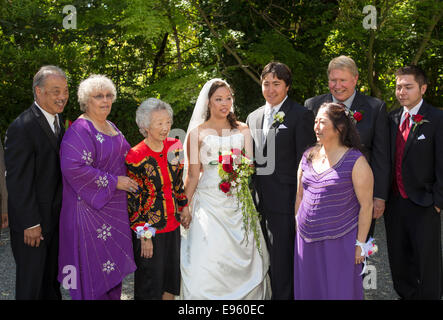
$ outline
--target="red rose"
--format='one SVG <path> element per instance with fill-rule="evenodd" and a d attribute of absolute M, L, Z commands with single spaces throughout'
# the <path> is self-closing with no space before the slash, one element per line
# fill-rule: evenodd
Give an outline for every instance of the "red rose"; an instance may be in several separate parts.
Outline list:
<path fill-rule="evenodd" d="M 363 117 L 362 113 L 361 113 L 357 111 L 356 112 L 355 111 L 353 115 L 354 119 L 358 122 L 361 121 Z"/>
<path fill-rule="evenodd" d="M 230 173 L 233 171 L 233 167 L 232 164 L 228 163 L 224 163 L 222 166 L 223 170 L 228 173 Z"/>
<path fill-rule="evenodd" d="M 415 123 L 418 123 L 422 121 L 423 120 L 423 116 L 419 114 L 415 114 L 417 115 L 413 115 L 412 118 Z"/>
<path fill-rule="evenodd" d="M 233 159 L 232 159 L 231 155 L 223 155 L 219 156 L 219 162 L 225 164 L 231 164 L 233 163 Z M 221 157 L 221 161 L 220 158 L 220 157 Z"/>
<path fill-rule="evenodd" d="M 219 186 L 221 191 L 225 193 L 228 193 L 230 190 L 231 185 L 230 182 L 221 182 Z"/>

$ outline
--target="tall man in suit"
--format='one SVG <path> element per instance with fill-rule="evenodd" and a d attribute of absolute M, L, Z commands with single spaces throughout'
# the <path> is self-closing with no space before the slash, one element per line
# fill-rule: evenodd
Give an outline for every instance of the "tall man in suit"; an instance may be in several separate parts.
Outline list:
<path fill-rule="evenodd" d="M 442 280 L 441 210 L 443 203 L 443 112 L 424 101 L 422 97 L 427 89 L 426 77 L 423 71 L 415 66 L 405 66 L 396 71 L 396 96 L 402 107 L 389 113 L 392 177 L 393 182 L 385 216 L 385 221 L 389 258 L 394 287 L 399 296 L 404 299 L 440 299 L 442 292 Z"/>
<path fill-rule="evenodd" d="M 262 93 L 267 103 L 250 114 L 246 121 L 251 131 L 254 141 L 254 154 L 257 170 L 254 180 L 255 195 L 258 200 L 258 210 L 262 216 L 262 226 L 270 255 L 270 271 L 272 294 L 272 298 L 276 300 L 288 300 L 293 299 L 293 279 L 295 224 L 295 215 L 294 211 L 297 186 L 297 172 L 299 163 L 303 154 L 307 147 L 314 144 L 316 140 L 314 129 L 314 117 L 312 112 L 288 98 L 287 94 L 292 82 L 291 70 L 284 63 L 270 62 L 264 69 L 261 75 Z"/>
<path fill-rule="evenodd" d="M 390 167 L 389 156 L 389 132 L 386 108 L 386 104 L 377 98 L 364 95 L 355 90 L 358 79 L 358 69 L 353 59 L 346 56 L 340 56 L 331 60 L 328 67 L 328 84 L 330 93 L 325 94 L 310 98 L 305 101 L 305 106 L 316 114 L 320 106 L 326 102 L 332 102 L 343 104 L 350 110 L 354 112 L 354 117 L 357 121 L 356 127 L 359 133 L 364 153 L 370 165 L 374 175 L 374 184 L 373 219 L 368 236 L 369 237 L 374 235 L 375 220 L 382 216 L 385 209 L 385 202 L 388 196 Z"/>
<path fill-rule="evenodd" d="M 61 207 L 62 195 L 62 180 L 59 161 L 59 147 L 64 130 L 59 115 L 63 110 L 68 100 L 68 89 L 66 75 L 62 70 L 54 66 L 44 66 L 36 74 L 33 79 L 34 103 L 14 120 L 6 132 L 5 147 L 6 180 L 8 192 L 8 206 L 11 237 L 11 245 L 16 265 L 16 300 L 53 299 L 61 299 L 60 286 L 57 280 L 58 240 L 59 216 Z"/>

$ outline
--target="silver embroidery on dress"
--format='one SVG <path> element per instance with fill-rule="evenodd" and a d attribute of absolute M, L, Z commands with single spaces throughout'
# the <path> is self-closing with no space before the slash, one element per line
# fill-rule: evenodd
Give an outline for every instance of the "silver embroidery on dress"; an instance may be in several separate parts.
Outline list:
<path fill-rule="evenodd" d="M 98 180 L 95 181 L 95 182 L 99 188 L 102 187 L 107 187 L 108 183 L 107 177 L 105 176 L 99 176 Z"/>
<path fill-rule="evenodd" d="M 103 226 L 101 228 L 97 229 L 97 238 L 99 239 L 103 239 L 105 242 L 107 239 L 107 238 L 112 236 L 111 232 L 110 231 L 112 227 L 110 226 L 106 226 L 106 224 L 103 224 Z"/>
<path fill-rule="evenodd" d="M 107 262 L 103 264 L 103 267 L 102 271 L 107 273 L 108 275 L 113 271 L 115 270 L 115 263 L 112 263 L 108 260 Z"/>
<path fill-rule="evenodd" d="M 82 159 L 85 161 L 86 165 L 90 165 L 93 161 L 91 152 L 87 152 L 86 150 L 83 150 L 83 154 Z"/>
<path fill-rule="evenodd" d="M 97 133 L 96 138 L 101 144 L 102 142 L 103 144 L 104 140 L 103 136 L 99 133 Z"/>

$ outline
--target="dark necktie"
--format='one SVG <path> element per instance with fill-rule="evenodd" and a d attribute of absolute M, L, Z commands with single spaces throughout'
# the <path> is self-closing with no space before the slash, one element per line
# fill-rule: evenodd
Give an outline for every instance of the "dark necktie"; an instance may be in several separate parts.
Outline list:
<path fill-rule="evenodd" d="M 60 135 L 60 127 L 58 122 L 58 118 L 56 114 L 54 118 L 54 124 L 53 122 L 54 126 L 55 135 L 58 139 Z"/>

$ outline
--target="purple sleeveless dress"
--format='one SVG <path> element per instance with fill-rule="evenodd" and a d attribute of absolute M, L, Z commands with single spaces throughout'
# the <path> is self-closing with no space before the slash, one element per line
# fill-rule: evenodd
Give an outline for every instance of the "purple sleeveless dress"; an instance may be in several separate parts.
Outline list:
<path fill-rule="evenodd" d="M 358 217 L 360 207 L 352 184 L 352 170 L 356 160 L 363 154 L 358 151 L 350 148 L 335 165 L 322 173 L 318 174 L 306 158 L 309 150 L 304 153 L 301 164 L 303 173 L 302 181 L 303 187 L 303 198 L 296 217 L 297 231 L 295 242 L 294 281 L 294 296 L 296 300 L 351 299 L 363 299 L 362 277 L 358 274 L 362 272 L 362 264 L 355 265 L 355 243 L 357 235 Z"/>

